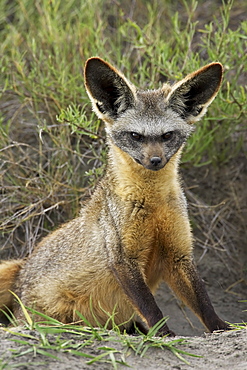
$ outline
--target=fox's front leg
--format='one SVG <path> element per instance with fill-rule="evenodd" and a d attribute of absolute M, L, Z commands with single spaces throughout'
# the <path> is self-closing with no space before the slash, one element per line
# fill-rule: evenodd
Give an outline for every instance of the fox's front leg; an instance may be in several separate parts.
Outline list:
<path fill-rule="evenodd" d="M 134 260 L 122 258 L 118 261 L 111 263 L 111 268 L 113 272 L 115 277 L 129 300 L 139 315 L 148 327 L 149 328 L 153 327 L 153 326 L 164 317 L 161 311 L 158 307 L 152 294 L 150 290 L 146 284 L 136 261 Z M 169 335 L 174 336 L 173 332 L 169 330 L 168 326 L 165 323 L 158 333 L 160 335 Z"/>
<path fill-rule="evenodd" d="M 144 322 L 148 329 L 152 327 L 162 319 L 163 315 L 156 303 L 154 297 L 145 281 L 145 278 L 141 268 L 141 263 L 138 256 L 138 245 L 135 245 L 137 240 L 141 240 L 138 236 L 138 232 L 141 232 L 142 228 L 137 226 L 138 224 L 138 218 L 135 214 L 135 218 L 124 230 L 117 225 L 114 218 L 111 213 L 111 206 L 107 203 L 105 208 L 109 211 L 103 214 L 102 223 L 102 228 L 104 231 L 105 245 L 108 257 L 108 265 L 124 294 L 133 307 L 135 311 Z M 174 334 L 165 323 L 158 333 L 160 335 L 169 335 L 174 336 Z M 126 242 L 123 241 L 123 235 L 125 235 Z M 135 235 L 134 242 L 132 236 Z"/>
<path fill-rule="evenodd" d="M 170 266 L 169 273 L 165 273 L 165 280 L 169 285 L 177 296 L 189 307 L 191 308 L 210 332 L 217 330 L 225 330 L 230 329 L 228 324 L 219 318 L 212 305 L 203 282 L 198 273 L 191 256 L 186 256 L 178 256 L 169 263 Z"/>

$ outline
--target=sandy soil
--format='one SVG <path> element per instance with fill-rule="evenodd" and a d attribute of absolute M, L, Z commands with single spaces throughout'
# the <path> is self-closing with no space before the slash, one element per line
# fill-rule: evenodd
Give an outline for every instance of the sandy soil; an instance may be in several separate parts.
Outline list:
<path fill-rule="evenodd" d="M 179 345 L 179 349 L 201 357 L 194 357 L 183 355 L 188 363 L 183 362 L 178 358 L 169 350 L 163 350 L 155 348 L 150 349 L 146 352 L 145 357 L 136 356 L 130 349 L 123 349 L 119 343 L 104 342 L 104 346 L 110 346 L 120 350 L 123 353 L 116 358 L 119 360 L 124 359 L 132 369 L 139 369 L 199 369 L 233 369 L 247 369 L 247 329 L 229 332 L 208 334 L 198 337 L 187 337 L 184 343 Z M 26 347 L 21 344 L 17 346 L 12 340 L 14 336 L 0 331 L 0 339 L 1 343 L 0 352 L 0 356 L 3 368 L 9 369 L 16 368 L 20 370 L 29 369 L 49 369 L 53 370 L 86 369 L 98 369 L 105 370 L 113 368 L 111 365 L 103 363 L 97 363 L 90 365 L 85 364 L 88 359 L 67 353 L 59 353 L 50 351 L 50 353 L 58 357 L 58 359 L 49 358 L 40 354 L 35 355 L 33 351 L 20 357 L 11 358 L 13 349 L 22 352 Z M 95 343 L 82 351 L 92 355 L 100 355 L 100 343 Z M 70 339 L 79 340 L 71 336 L 66 336 Z M 4 363 L 8 363 L 8 367 L 4 367 Z M 118 369 L 126 366 L 119 365 Z M 18 329 L 20 333 L 24 329 Z M 164 340 L 169 341 L 169 339 Z"/>

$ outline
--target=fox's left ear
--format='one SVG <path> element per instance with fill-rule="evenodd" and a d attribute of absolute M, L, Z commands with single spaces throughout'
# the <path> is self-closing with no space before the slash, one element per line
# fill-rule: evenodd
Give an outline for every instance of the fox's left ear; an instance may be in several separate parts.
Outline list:
<path fill-rule="evenodd" d="M 222 82 L 223 66 L 219 63 L 212 63 L 190 74 L 182 80 L 175 84 L 168 96 L 169 106 L 181 116 L 189 123 L 193 123 L 199 120 L 206 112 L 207 108 L 211 103 L 217 94 Z"/>

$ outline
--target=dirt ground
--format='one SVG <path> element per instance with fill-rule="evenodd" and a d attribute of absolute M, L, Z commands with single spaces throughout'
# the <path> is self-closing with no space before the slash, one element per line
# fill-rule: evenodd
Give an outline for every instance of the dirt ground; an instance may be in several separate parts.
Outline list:
<path fill-rule="evenodd" d="M 227 332 L 219 334 L 207 334 L 202 336 L 186 338 L 186 340 L 179 348 L 200 357 L 183 356 L 188 363 L 186 364 L 179 359 L 169 350 L 162 350 L 155 348 L 148 350 L 143 358 L 139 356 L 134 355 L 131 350 L 127 350 L 123 356 L 124 359 L 132 369 L 179 369 L 183 370 L 188 369 L 218 369 L 245 370 L 247 367 L 247 355 L 246 351 L 247 345 L 247 330 L 237 330 L 239 331 Z M 107 370 L 112 368 L 110 364 L 98 363 L 90 365 L 86 365 L 87 358 L 75 356 L 69 353 L 52 353 L 60 358 L 59 360 L 48 358 L 39 354 L 30 356 L 29 354 L 18 357 L 11 361 L 10 369 L 15 367 L 21 370 L 30 369 L 39 369 L 62 370 L 77 369 L 81 370 L 88 369 L 96 369 Z M 0 355 L 6 363 L 12 350 L 16 349 L 16 344 L 11 341 L 12 336 L 1 332 L 1 340 Z M 86 350 L 88 354 L 99 355 L 99 344 L 95 344 Z M 118 349 L 122 351 L 122 347 L 118 343 L 114 343 L 114 348 Z M 111 342 L 103 344 L 107 346 L 112 346 Z M 20 351 L 25 346 L 20 345 Z M 119 365 L 119 368 L 124 368 L 124 366 Z M 70 335 L 67 339 L 71 339 Z"/>

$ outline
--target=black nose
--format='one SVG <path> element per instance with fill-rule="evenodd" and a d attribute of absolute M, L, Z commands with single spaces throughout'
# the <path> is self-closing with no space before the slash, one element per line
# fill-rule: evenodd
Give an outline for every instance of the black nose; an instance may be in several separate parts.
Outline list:
<path fill-rule="evenodd" d="M 155 167 L 159 165 L 161 163 L 162 159 L 159 157 L 152 157 L 150 160 L 151 164 Z"/>

